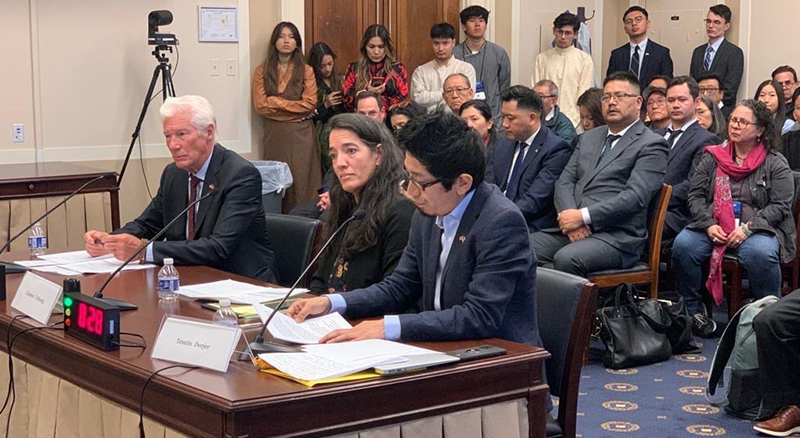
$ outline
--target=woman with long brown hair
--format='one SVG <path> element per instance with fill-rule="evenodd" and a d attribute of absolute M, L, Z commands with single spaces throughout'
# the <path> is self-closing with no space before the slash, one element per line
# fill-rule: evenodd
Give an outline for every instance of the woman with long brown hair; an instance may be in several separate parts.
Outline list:
<path fill-rule="evenodd" d="M 372 91 L 381 95 L 385 111 L 402 102 L 408 97 L 409 89 L 406 70 L 402 63 L 396 61 L 394 48 L 388 31 L 383 25 L 375 24 L 367 27 L 361 42 L 359 60 L 349 64 L 345 74 L 343 89 L 345 109 L 350 112 L 354 112 L 354 100 L 358 92 L 365 90 Z"/>
<path fill-rule="evenodd" d="M 293 183 L 283 198 L 283 211 L 288 211 L 296 205 L 317 198 L 316 191 L 321 183 L 320 156 L 316 146 L 315 130 L 312 119 L 317 103 L 317 86 L 313 69 L 306 64 L 303 56 L 301 36 L 296 26 L 290 22 L 281 22 L 273 29 L 268 48 L 267 57 L 264 64 L 256 68 L 253 78 L 253 102 L 256 112 L 264 118 L 264 159 L 286 162 L 291 170 Z"/>

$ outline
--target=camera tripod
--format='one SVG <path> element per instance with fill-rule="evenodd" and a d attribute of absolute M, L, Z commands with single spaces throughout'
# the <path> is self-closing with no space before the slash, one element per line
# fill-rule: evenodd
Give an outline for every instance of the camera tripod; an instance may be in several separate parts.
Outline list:
<path fill-rule="evenodd" d="M 157 45 L 151 54 L 155 56 L 159 63 L 155 68 L 153 74 L 136 126 L 134 130 L 130 144 L 117 181 L 117 186 L 120 186 L 123 177 L 135 144 L 139 137 L 142 125 L 154 93 L 155 87 L 158 82 L 159 75 L 161 78 L 162 90 L 161 88 L 162 101 L 169 97 L 176 97 L 174 86 L 172 79 L 172 68 L 166 55 L 161 52 L 166 51 L 172 54 L 172 47 L 168 45 Z"/>

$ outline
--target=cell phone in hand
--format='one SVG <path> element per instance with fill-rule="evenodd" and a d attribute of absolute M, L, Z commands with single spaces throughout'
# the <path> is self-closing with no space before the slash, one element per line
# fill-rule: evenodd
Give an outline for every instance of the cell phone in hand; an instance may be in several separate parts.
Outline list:
<path fill-rule="evenodd" d="M 375 87 L 379 87 L 384 84 L 385 78 L 383 77 L 373 77 L 372 80 L 372 86 Z"/>

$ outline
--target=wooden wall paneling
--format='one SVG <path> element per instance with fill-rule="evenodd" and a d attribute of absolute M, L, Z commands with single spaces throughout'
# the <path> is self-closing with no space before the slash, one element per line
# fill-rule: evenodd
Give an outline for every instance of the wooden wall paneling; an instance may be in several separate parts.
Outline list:
<path fill-rule="evenodd" d="M 422 2 L 411 0 L 388 0 L 387 10 L 390 16 L 389 27 L 394 40 L 398 58 L 407 68 L 409 75 L 409 80 L 415 68 L 429 61 L 433 58 L 430 36 L 429 35 L 431 26 L 439 22 L 448 22 L 454 26 L 457 33 L 456 37 L 458 41 L 460 4 L 459 0 L 435 0 Z"/>
<path fill-rule="evenodd" d="M 365 30 L 369 25 L 377 22 L 379 8 L 376 0 L 305 0 L 305 49 L 306 56 L 312 45 L 318 42 L 324 42 L 329 45 L 337 56 L 336 67 L 337 73 L 343 73 L 349 63 L 358 59 L 360 42 Z"/>

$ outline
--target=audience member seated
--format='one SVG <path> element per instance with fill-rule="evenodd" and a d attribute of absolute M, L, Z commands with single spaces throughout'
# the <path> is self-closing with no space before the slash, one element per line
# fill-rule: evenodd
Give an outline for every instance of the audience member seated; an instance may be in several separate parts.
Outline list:
<path fill-rule="evenodd" d="M 579 119 L 579 112 L 577 106 L 577 98 L 593 85 L 594 67 L 591 56 L 573 45 L 581 25 L 576 15 L 566 12 L 557 16 L 553 24 L 553 34 L 555 38 L 555 47 L 546 50 L 537 55 L 533 69 L 532 86 L 545 78 L 554 82 L 560 91 L 560 98 L 561 110 L 572 122 L 573 126 L 577 126 Z"/>
<path fill-rule="evenodd" d="M 671 76 L 657 75 L 652 78 L 648 84 L 646 88 L 663 88 L 665 91 L 671 79 Z"/>
<path fill-rule="evenodd" d="M 494 151 L 497 139 L 497 134 L 489 105 L 484 100 L 471 100 L 464 103 L 459 110 L 459 116 L 463 118 L 469 127 L 475 129 L 479 134 L 482 140 L 483 149 L 487 160 L 491 157 Z"/>
<path fill-rule="evenodd" d="M 699 87 L 696 81 L 688 76 L 680 76 L 672 79 L 667 90 L 667 106 L 670 113 L 670 123 L 665 129 L 657 131 L 658 135 L 663 135 L 667 141 L 670 148 L 664 182 L 673 187 L 662 235 L 662 248 L 671 248 L 673 239 L 691 222 L 692 216 L 687 205 L 688 193 L 692 176 L 706 146 L 722 144 L 722 140 L 701 126 L 696 118 L 696 108 L 699 102 Z"/>
<path fill-rule="evenodd" d="M 542 264 L 552 264 L 555 269 L 586 277 L 590 272 L 633 267 L 641 258 L 646 247 L 648 226 L 647 217 L 648 207 L 661 188 L 666 168 L 668 149 L 666 140 L 648 129 L 638 118 L 642 102 L 638 80 L 629 72 L 617 72 L 605 78 L 602 100 L 607 127 L 598 128 L 583 134 L 564 171 L 556 183 L 554 200 L 558 215 L 559 228 L 545 230 L 531 234 L 532 248 Z"/>
<path fill-rule="evenodd" d="M 669 112 L 667 108 L 666 97 L 666 88 L 658 88 L 648 87 L 643 93 L 645 105 L 644 117 L 645 125 L 654 131 L 664 129 L 670 124 Z"/>
<path fill-rule="evenodd" d="M 721 111 L 727 122 L 733 109 L 733 105 L 727 105 L 723 102 L 724 92 L 724 88 L 722 80 L 716 73 L 710 72 L 702 72 L 697 79 L 696 79 L 699 85 L 701 94 L 709 97 L 717 106 Z"/>
<path fill-rule="evenodd" d="M 767 412 L 778 412 L 773 418 L 753 425 L 756 431 L 772 436 L 787 436 L 800 433 L 800 386 L 793 382 L 800 382 L 800 292 L 795 291 L 762 310 L 754 319 L 753 326 L 756 336 L 758 354 L 760 383 L 762 394 L 763 409 Z"/>
<path fill-rule="evenodd" d="M 497 185 L 507 198 L 517 205 L 525 218 L 530 232 L 557 226 L 556 213 L 553 203 L 554 184 L 562 172 L 571 155 L 572 149 L 566 142 L 542 124 L 543 105 L 538 95 L 526 86 L 517 85 L 501 92 L 503 104 L 503 127 L 505 138 L 499 138 L 487 165 L 486 182 Z"/>
<path fill-rule="evenodd" d="M 394 134 L 397 135 L 402 128 L 412 119 L 424 114 L 424 110 L 412 102 L 407 101 L 397 106 L 393 107 L 389 112 L 387 116 L 388 121 Z"/>
<path fill-rule="evenodd" d="M 732 12 L 730 8 L 722 3 L 710 7 L 705 20 L 705 25 L 708 42 L 695 48 L 692 54 L 690 65 L 690 75 L 699 82 L 702 74 L 706 72 L 716 73 L 721 80 L 721 86 L 724 90 L 723 102 L 727 106 L 734 106 L 741 81 L 744 67 L 744 57 L 741 48 L 731 43 L 725 39 L 725 34 L 731 27 Z"/>
<path fill-rule="evenodd" d="M 401 132 L 398 140 L 406 151 L 405 162 L 408 178 L 402 185 L 421 212 L 414 215 L 407 246 L 394 272 L 384 280 L 365 289 L 296 301 L 286 313 L 299 322 L 310 316 L 336 311 L 349 319 L 381 318 L 362 322 L 351 329 L 334 331 L 322 338 L 320 342 L 336 342 L 373 338 L 407 341 L 441 341 L 494 338 L 541 346 L 537 322 L 535 286 L 536 262 L 527 240 L 525 220 L 517 208 L 493 185 L 483 182 L 485 162 L 478 135 L 462 120 L 452 114 L 436 113 L 411 120 Z M 417 313 L 405 313 L 418 307 L 422 310 Z"/>
<path fill-rule="evenodd" d="M 751 292 L 758 298 L 771 294 L 778 295 L 782 281 L 780 262 L 793 259 L 795 252 L 795 230 L 792 208 L 794 197 L 794 185 L 792 173 L 785 158 L 779 153 L 780 141 L 774 127 L 773 117 L 763 104 L 754 100 L 744 100 L 734 109 L 728 127 L 728 144 L 706 148 L 706 152 L 695 171 L 688 196 L 688 205 L 694 220 L 678 236 L 674 243 L 672 262 L 678 291 L 684 298 L 688 315 L 693 316 L 693 332 L 702 337 L 712 336 L 716 328 L 715 322 L 708 317 L 702 301 L 702 288 L 704 283 L 718 305 L 722 299 L 722 259 L 726 251 L 736 255 L 747 273 Z M 709 277 L 704 281 L 702 272 L 708 265 Z"/>
<path fill-rule="evenodd" d="M 544 107 L 545 121 L 544 125 L 570 145 L 577 134 L 571 120 L 562 113 L 558 105 L 559 94 L 559 90 L 555 83 L 546 79 L 537 82 L 533 88 L 534 92 L 541 98 Z"/>
<path fill-rule="evenodd" d="M 379 122 L 379 123 L 384 124 L 386 116 L 386 112 L 384 107 L 380 101 L 381 99 L 379 94 L 372 91 L 363 91 L 358 93 L 354 102 L 355 111 L 357 114 L 361 114 Z"/>
<path fill-rule="evenodd" d="M 727 123 L 725 117 L 719 108 L 709 96 L 700 94 L 696 110 L 696 116 L 699 124 L 706 129 L 719 138 L 723 140 L 727 138 Z"/>
<path fill-rule="evenodd" d="M 92 229 L 85 233 L 85 249 L 92 257 L 112 253 L 118 260 L 127 260 L 143 245 L 147 245 L 146 250 L 141 252 L 140 261 L 162 264 L 165 258 L 171 258 L 179 265 L 203 265 L 268 282 L 274 282 L 273 252 L 268 241 L 261 194 L 261 176 L 257 169 L 249 162 L 216 142 L 216 118 L 211 105 L 205 98 L 198 96 L 169 97 L 160 108 L 166 144 L 174 162 L 166 166 L 162 174 L 157 194 L 142 214 L 136 219 L 110 234 Z M 207 194 L 216 189 L 216 194 L 200 202 L 165 233 L 165 240 L 149 241 L 192 202 Z"/>
<path fill-rule="evenodd" d="M 583 133 L 606 124 L 602 111 L 602 103 L 601 99 L 602 93 L 602 89 L 596 88 L 591 88 L 578 97 L 578 105 L 580 116 L 580 120 L 579 127 L 583 130 L 581 134 L 575 137 L 571 143 L 571 147 L 574 149 Z"/>
<path fill-rule="evenodd" d="M 791 169 L 795 171 L 800 171 L 800 123 L 796 122 L 782 137 L 782 154 L 786 157 Z M 795 104 L 793 114 L 793 115 L 797 121 L 800 116 L 800 88 L 798 88 L 793 95 Z"/>
<path fill-rule="evenodd" d="M 342 95 L 341 91 L 343 76 L 335 72 L 335 62 L 336 56 L 330 47 L 325 42 L 320 42 L 313 45 L 309 52 L 308 63 L 312 68 L 316 79 L 318 104 L 314 118 L 317 136 L 317 143 L 320 150 L 321 166 L 323 174 L 329 170 L 331 165 L 327 144 L 328 133 L 326 127 L 327 122 L 331 117 L 344 111 Z"/>
<path fill-rule="evenodd" d="M 794 124 L 794 121 L 786 118 L 786 114 L 785 103 L 782 91 L 780 91 L 780 85 L 773 80 L 766 80 L 759 85 L 756 91 L 754 98 L 764 104 L 772 115 L 774 120 L 774 125 L 779 131 L 781 135 L 786 133 Z"/>
<path fill-rule="evenodd" d="M 366 29 L 359 48 L 360 56 L 358 60 L 349 64 L 345 73 L 345 80 L 343 86 L 344 103 L 346 110 L 351 112 L 355 111 L 355 96 L 362 91 L 371 91 L 381 96 L 383 110 L 387 111 L 392 107 L 401 103 L 408 97 L 409 91 L 407 72 L 403 64 L 396 60 L 395 50 L 388 30 L 383 25 L 373 24 Z"/>
<path fill-rule="evenodd" d="M 795 101 L 795 92 L 798 88 L 800 86 L 795 69 L 787 65 L 783 65 L 774 70 L 771 75 L 772 79 L 780 85 L 783 93 L 786 104 L 786 118 L 796 120 L 793 116 L 793 112 Z"/>
<path fill-rule="evenodd" d="M 629 38 L 629 42 L 611 52 L 607 75 L 619 71 L 629 71 L 635 75 L 641 84 L 647 84 L 656 76 L 673 77 L 673 64 L 669 49 L 649 39 L 648 32 L 650 26 L 649 15 L 646 9 L 640 6 L 631 6 L 624 12 L 622 20 L 624 25 L 624 30 Z"/>
<path fill-rule="evenodd" d="M 444 101 L 443 92 L 445 79 L 455 73 L 460 73 L 467 77 L 469 83 L 472 88 L 477 80 L 474 67 L 470 64 L 455 58 L 452 53 L 456 38 L 456 30 L 448 23 L 439 23 L 432 26 L 430 34 L 434 56 L 433 60 L 416 68 L 412 76 L 412 101 L 425 108 L 428 113 L 435 112 Z"/>
<path fill-rule="evenodd" d="M 444 82 L 442 96 L 444 100 L 444 105 L 439 106 L 443 110 L 457 115 L 462 104 L 467 101 L 472 100 L 474 93 L 472 86 L 467 77 L 460 73 L 454 73 L 447 77 Z"/>
<path fill-rule="evenodd" d="M 501 124 L 501 106 L 500 92 L 510 86 L 510 77 L 511 73 L 510 60 L 506 51 L 499 45 L 485 39 L 489 14 L 489 10 L 477 5 L 472 5 L 460 11 L 460 20 L 465 33 L 466 39 L 453 49 L 454 56 L 458 59 L 472 64 L 476 72 L 475 90 L 482 89 L 487 103 L 490 107 L 495 123 Z"/>
<path fill-rule="evenodd" d="M 402 163 L 403 157 L 392 135 L 383 124 L 360 115 L 344 114 L 332 118 L 329 145 L 335 176 L 330 193 L 331 205 L 325 227 L 327 237 L 358 210 L 365 212 L 365 217 L 350 224 L 344 233 L 340 234 L 326 252 L 311 282 L 310 289 L 315 294 L 350 291 L 369 286 L 382 280 L 394 270 L 406 245 L 412 216 L 415 210 L 413 203 L 401 196 L 399 184 L 404 177 Z"/>
<path fill-rule="evenodd" d="M 313 69 L 305 63 L 302 46 L 302 38 L 296 26 L 290 22 L 281 22 L 274 28 L 269 42 L 267 58 L 263 64 L 256 68 L 253 77 L 252 98 L 255 111 L 264 118 L 263 137 L 263 159 L 286 162 L 292 174 L 293 184 L 283 194 L 282 211 L 289 211 L 298 205 L 317 198 L 316 189 L 320 186 L 322 174 L 319 149 L 316 144 L 316 135 L 312 118 L 317 105 L 317 94 L 316 81 Z"/>

